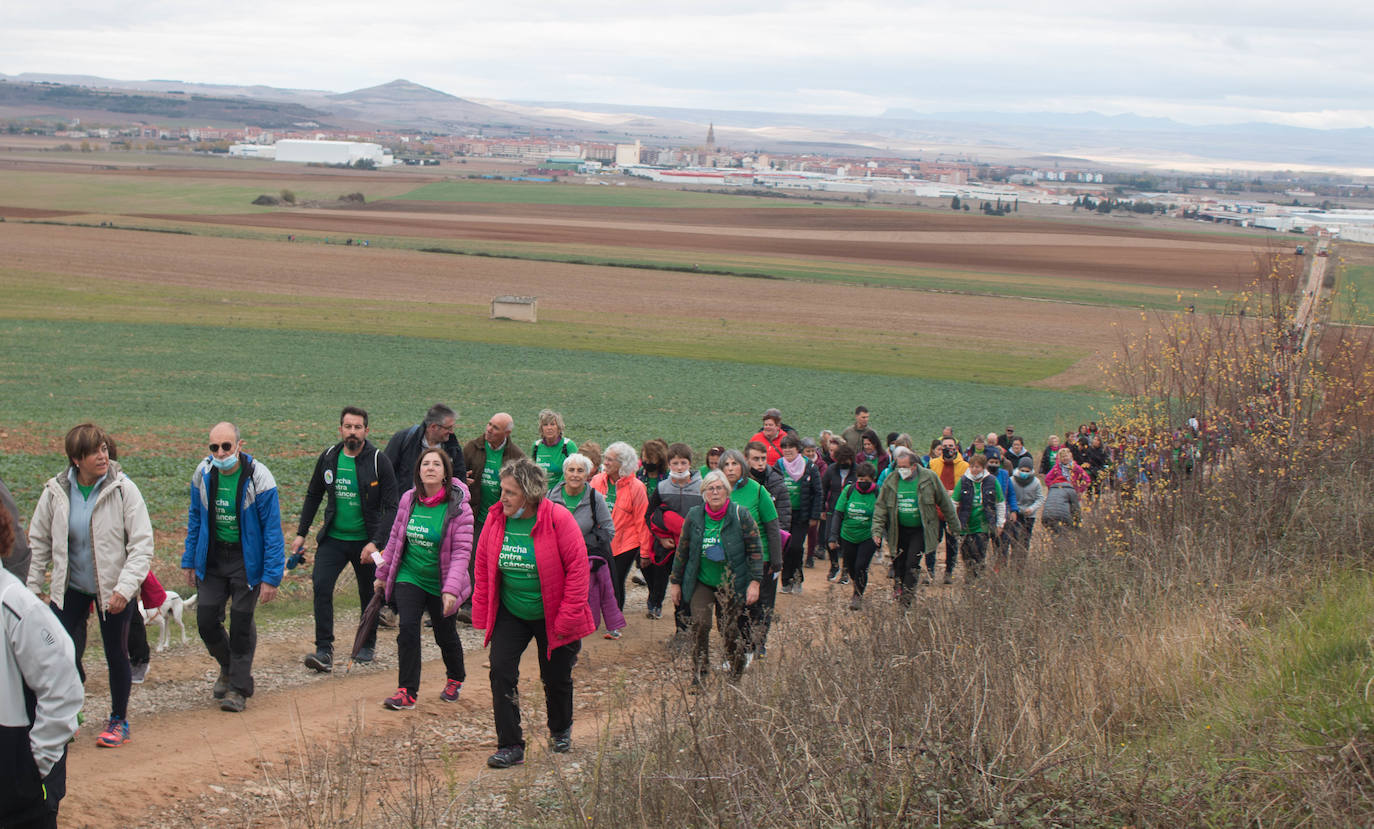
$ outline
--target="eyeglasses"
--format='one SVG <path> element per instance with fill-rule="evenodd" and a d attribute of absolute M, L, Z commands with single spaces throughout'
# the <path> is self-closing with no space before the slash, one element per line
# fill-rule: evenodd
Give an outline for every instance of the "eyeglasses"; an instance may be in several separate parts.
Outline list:
<path fill-rule="evenodd" d="M 208 445 L 211 453 L 221 450 L 225 452 L 229 452 L 233 450 L 235 445 L 234 442 L 228 441 L 221 443 L 211 443 Z"/>

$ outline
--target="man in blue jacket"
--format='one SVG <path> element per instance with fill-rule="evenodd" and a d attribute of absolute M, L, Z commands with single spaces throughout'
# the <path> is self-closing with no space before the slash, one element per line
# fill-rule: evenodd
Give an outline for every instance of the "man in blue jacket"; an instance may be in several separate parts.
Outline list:
<path fill-rule="evenodd" d="M 257 603 L 272 601 L 282 580 L 285 560 L 284 542 L 276 481 L 267 468 L 242 451 L 243 445 L 237 426 L 223 421 L 210 430 L 209 455 L 200 462 L 191 478 L 187 533 L 182 562 L 190 583 L 198 588 L 197 621 L 200 637 L 221 668 L 212 693 L 223 711 L 242 712 L 253 693 L 252 663 L 257 636 L 253 616 Z M 231 628 L 227 633 L 223 623 L 227 603 Z"/>

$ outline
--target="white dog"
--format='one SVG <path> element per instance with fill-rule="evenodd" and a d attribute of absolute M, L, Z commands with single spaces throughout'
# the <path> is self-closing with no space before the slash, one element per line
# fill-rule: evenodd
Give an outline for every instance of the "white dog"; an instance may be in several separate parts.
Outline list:
<path fill-rule="evenodd" d="M 170 631 L 168 625 L 169 617 L 181 628 L 181 644 L 186 644 L 187 640 L 183 617 L 185 612 L 194 609 L 197 599 L 196 594 L 185 600 L 177 592 L 168 590 L 164 601 L 160 607 L 149 610 L 139 599 L 139 607 L 146 627 L 156 621 L 159 626 L 159 641 L 155 651 L 162 652 L 170 645 Z"/>

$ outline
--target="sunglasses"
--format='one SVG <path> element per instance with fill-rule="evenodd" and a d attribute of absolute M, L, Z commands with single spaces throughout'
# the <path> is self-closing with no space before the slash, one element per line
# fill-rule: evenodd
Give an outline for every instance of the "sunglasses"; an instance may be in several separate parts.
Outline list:
<path fill-rule="evenodd" d="M 225 452 L 229 452 L 233 450 L 235 445 L 234 442 L 228 441 L 221 443 L 211 443 L 208 445 L 211 453 L 221 450 Z"/>

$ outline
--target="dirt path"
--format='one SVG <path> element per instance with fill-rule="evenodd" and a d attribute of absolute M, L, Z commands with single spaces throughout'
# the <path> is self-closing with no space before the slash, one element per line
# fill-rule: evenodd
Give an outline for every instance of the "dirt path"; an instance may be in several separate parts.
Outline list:
<path fill-rule="evenodd" d="M 309 617 L 261 631 L 255 669 L 258 691 L 243 714 L 222 713 L 209 699 L 214 665 L 190 630 L 190 642 L 153 657 L 148 683 L 135 687 L 130 707 L 133 741 L 118 750 L 96 749 L 97 718 L 108 705 L 97 635 L 86 657 L 89 670 L 87 713 L 91 716 L 69 753 L 69 793 L 62 806 L 63 826 L 196 826 L 217 818 L 243 822 L 246 812 L 262 812 L 264 797 L 281 807 L 281 776 L 309 752 L 318 752 L 362 729 L 378 758 L 392 756 L 415 740 L 446 751 L 446 772 L 459 785 L 511 773 L 536 776 L 549 770 L 535 651 L 527 650 L 521 671 L 529 760 L 518 772 L 491 772 L 484 761 L 495 747 L 486 659 L 477 631 L 462 630 L 468 675 L 459 702 L 449 705 L 436 699 L 444 674 L 427 629 L 423 635 L 426 652 L 418 708 L 410 712 L 386 712 L 379 703 L 395 689 L 395 648 L 390 630 L 381 632 L 377 665 L 326 676 L 306 671 L 299 660 L 309 649 L 313 628 Z M 599 632 L 586 639 L 575 675 L 577 685 L 573 759 L 587 759 L 605 718 L 614 711 L 655 699 L 688 675 L 686 664 L 665 645 L 674 628 L 670 617 L 651 622 L 644 617 L 646 589 L 632 586 L 626 604 L 628 627 L 620 641 L 605 640 Z M 800 596 L 779 596 L 778 607 L 784 619 L 841 611 L 850 589 L 825 584 L 820 563 Z M 885 565 L 875 565 L 871 594 L 887 603 Z M 402 786 L 401 777 L 378 768 L 378 779 L 383 785 Z M 340 636 L 351 620 L 339 618 Z"/>

